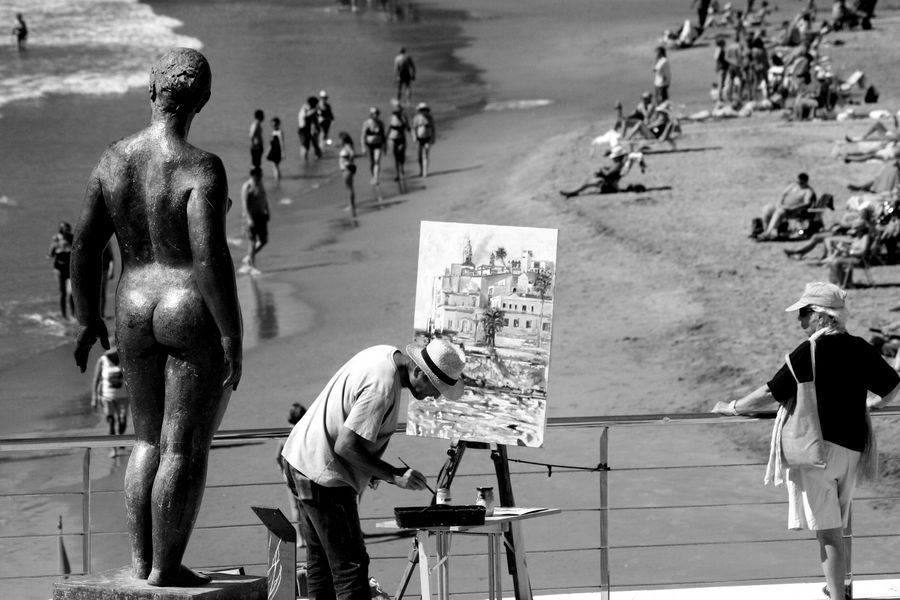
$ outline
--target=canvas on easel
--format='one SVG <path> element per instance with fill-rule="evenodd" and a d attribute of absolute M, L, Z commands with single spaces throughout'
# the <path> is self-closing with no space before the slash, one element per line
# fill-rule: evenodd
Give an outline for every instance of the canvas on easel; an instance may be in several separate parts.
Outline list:
<path fill-rule="evenodd" d="M 457 402 L 442 398 L 410 401 L 407 417 L 407 434 L 421 436 L 518 446 L 539 447 L 543 445 L 556 281 L 557 229 L 425 221 L 421 223 L 414 325 L 416 340 L 422 343 L 439 336 L 459 346 L 467 358 L 463 378 L 467 391 Z"/>

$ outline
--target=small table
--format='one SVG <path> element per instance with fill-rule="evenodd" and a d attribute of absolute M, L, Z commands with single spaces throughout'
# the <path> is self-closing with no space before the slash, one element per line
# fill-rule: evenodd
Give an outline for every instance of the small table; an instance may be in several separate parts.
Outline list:
<path fill-rule="evenodd" d="M 488 596 L 490 600 L 502 600 L 501 577 L 501 553 L 504 533 L 523 520 L 557 514 L 562 510 L 554 508 L 495 507 L 493 516 L 485 517 L 485 525 L 469 526 L 440 526 L 415 528 L 417 540 L 422 600 L 431 599 L 430 572 L 437 568 L 437 596 L 439 600 L 450 600 L 449 577 L 450 542 L 453 533 L 487 536 L 488 545 Z M 525 573 L 524 549 L 509 548 L 513 553 L 519 573 Z M 433 566 L 429 567 L 427 544 L 429 534 L 434 534 L 436 559 Z M 400 529 L 395 520 L 376 523 L 376 528 Z"/>

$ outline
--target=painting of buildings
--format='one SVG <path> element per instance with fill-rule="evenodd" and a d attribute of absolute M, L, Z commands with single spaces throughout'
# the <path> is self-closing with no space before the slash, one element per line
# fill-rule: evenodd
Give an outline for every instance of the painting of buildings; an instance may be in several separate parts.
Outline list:
<path fill-rule="evenodd" d="M 534 447 L 543 445 L 556 275 L 557 230 L 549 229 L 424 221 L 421 225 L 414 328 L 416 339 L 423 343 L 435 337 L 442 337 L 458 345 L 466 356 L 466 367 L 463 376 L 467 391 L 459 401 L 444 398 L 410 401 L 407 422 L 407 434 Z"/>

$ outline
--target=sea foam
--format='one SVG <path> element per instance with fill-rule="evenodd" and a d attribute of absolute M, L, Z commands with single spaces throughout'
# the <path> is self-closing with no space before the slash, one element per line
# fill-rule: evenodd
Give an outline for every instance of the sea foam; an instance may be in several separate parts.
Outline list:
<path fill-rule="evenodd" d="M 130 0 L 0 0 L 0 14 L 22 13 L 29 28 L 26 51 L 17 54 L 13 48 L 7 48 L 7 60 L 0 61 L 0 106 L 16 101 L 37 99 L 52 94 L 81 94 L 88 95 L 121 94 L 129 89 L 146 85 L 149 64 L 170 47 L 183 46 L 199 49 L 202 45 L 198 39 L 175 33 L 182 23 L 176 19 L 155 14 L 150 6 Z"/>

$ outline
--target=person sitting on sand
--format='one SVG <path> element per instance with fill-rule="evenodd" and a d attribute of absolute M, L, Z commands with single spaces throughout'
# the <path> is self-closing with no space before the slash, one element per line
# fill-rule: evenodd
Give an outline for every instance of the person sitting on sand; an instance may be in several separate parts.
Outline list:
<path fill-rule="evenodd" d="M 619 183 L 628 172 L 636 161 L 639 165 L 643 173 L 646 167 L 641 152 L 628 152 L 623 146 L 616 146 L 611 151 L 609 156 L 612 163 L 608 166 L 602 167 L 595 172 L 593 177 L 574 190 L 569 191 L 559 190 L 559 194 L 566 198 L 573 197 L 590 188 L 597 188 L 600 194 L 620 192 Z"/>
<path fill-rule="evenodd" d="M 878 174 L 872 179 L 861 184 L 848 184 L 848 189 L 855 191 L 863 191 L 873 193 L 891 192 L 900 185 L 900 159 L 896 159 L 886 163 Z"/>
<path fill-rule="evenodd" d="M 802 172 L 797 175 L 797 181 L 787 186 L 777 204 L 766 204 L 763 210 L 763 223 L 767 224 L 763 233 L 759 235 L 756 239 L 766 240 L 777 239 L 780 224 L 788 218 L 804 214 L 816 202 L 816 193 L 809 185 L 809 176 Z"/>
<path fill-rule="evenodd" d="M 673 149 L 676 148 L 675 138 L 680 129 L 678 122 L 671 115 L 671 104 L 667 101 L 656 106 L 648 122 L 638 122 L 630 131 L 625 134 L 625 139 L 633 139 L 638 137 L 652 141 L 664 141 L 669 143 Z"/>
<path fill-rule="evenodd" d="M 827 230 L 815 234 L 801 246 L 797 248 L 784 250 L 785 255 L 791 258 L 802 258 L 818 246 L 823 245 L 823 253 L 821 258 L 823 262 L 828 258 L 829 248 L 834 246 L 841 240 L 851 239 L 856 233 L 858 229 L 868 227 L 870 223 L 874 223 L 876 210 L 874 205 L 868 201 L 860 201 L 860 197 L 853 197 L 847 201 L 846 210 L 839 220 L 830 226 Z M 829 195 L 823 193 L 823 198 Z"/>
<path fill-rule="evenodd" d="M 897 115 L 891 115 L 893 123 L 893 130 L 891 130 L 880 120 L 873 123 L 867 131 L 861 137 L 853 138 L 847 134 L 844 141 L 851 143 L 865 141 L 896 141 L 900 140 L 900 126 Z"/>
<path fill-rule="evenodd" d="M 876 230 L 873 222 L 868 221 L 865 225 L 856 229 L 851 239 L 826 240 L 826 246 L 829 250 L 829 255 L 825 262 L 829 272 L 829 281 L 846 289 L 852 286 L 851 278 L 853 267 L 857 265 L 861 259 L 868 255 L 877 236 Z"/>

